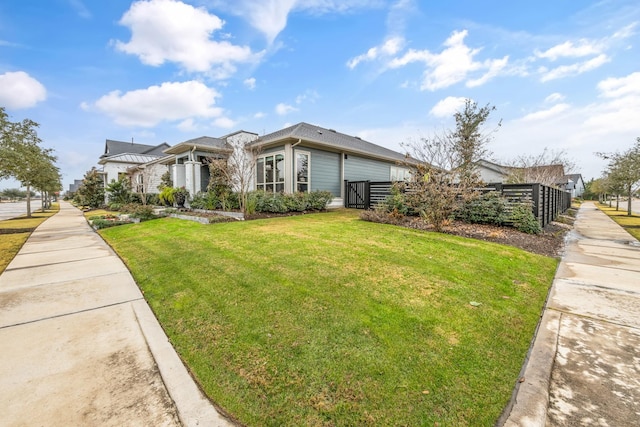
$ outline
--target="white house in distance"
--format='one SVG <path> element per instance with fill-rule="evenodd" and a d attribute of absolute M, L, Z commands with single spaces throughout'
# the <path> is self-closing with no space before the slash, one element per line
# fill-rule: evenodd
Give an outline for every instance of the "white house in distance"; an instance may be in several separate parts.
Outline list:
<path fill-rule="evenodd" d="M 547 184 L 551 184 L 566 191 L 570 191 L 573 197 L 581 197 L 585 190 L 585 186 L 581 174 L 565 174 L 563 166 L 559 164 L 553 165 L 534 166 L 530 168 L 521 168 L 501 165 L 481 158 L 476 164 L 476 169 L 484 183 L 505 183 L 511 175 L 518 174 L 540 177 L 544 177 L 546 182 L 541 182 Z"/>
<path fill-rule="evenodd" d="M 105 188 L 111 181 L 117 181 L 123 177 L 130 177 L 131 173 L 130 168 L 155 162 L 166 156 L 164 150 L 168 149 L 170 145 L 166 143 L 155 145 L 140 144 L 132 142 L 125 142 L 107 139 L 105 143 L 105 151 L 100 157 L 99 164 L 102 165 L 102 172 Z M 132 180 L 132 187 L 135 191 L 135 186 L 136 182 Z M 156 186 L 160 183 L 158 177 Z M 154 188 L 152 182 L 149 188 Z"/>

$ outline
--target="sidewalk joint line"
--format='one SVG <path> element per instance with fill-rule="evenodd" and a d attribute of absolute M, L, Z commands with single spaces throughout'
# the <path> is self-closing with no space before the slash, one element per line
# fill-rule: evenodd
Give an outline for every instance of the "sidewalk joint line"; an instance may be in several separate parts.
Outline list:
<path fill-rule="evenodd" d="M 83 313 L 116 306 L 131 303 L 142 300 L 144 301 L 144 297 L 139 297 L 141 298 L 137 298 L 96 307 L 89 308 L 72 312 L 65 313 L 51 316 L 43 318 L 26 321 L 8 325 L 0 326 L 0 330 L 10 328 L 12 327 L 25 325 L 58 318 L 65 317 L 72 315 Z"/>
<path fill-rule="evenodd" d="M 556 308 L 552 307 L 548 307 L 549 310 L 555 311 L 561 314 L 573 316 L 587 319 L 611 325 L 623 327 L 630 329 L 636 330 L 640 330 L 640 326 L 634 326 L 617 322 L 611 320 L 605 319 L 583 314 L 576 313 L 569 311 Z"/>
<path fill-rule="evenodd" d="M 11 271 L 26 270 L 36 268 L 51 266 L 62 264 L 67 264 L 104 258 L 108 258 L 101 255 L 100 256 L 96 256 L 88 258 L 80 259 L 76 260 L 64 261 L 54 262 L 45 264 L 25 266 L 23 267 L 8 268 L 4 271 Z"/>

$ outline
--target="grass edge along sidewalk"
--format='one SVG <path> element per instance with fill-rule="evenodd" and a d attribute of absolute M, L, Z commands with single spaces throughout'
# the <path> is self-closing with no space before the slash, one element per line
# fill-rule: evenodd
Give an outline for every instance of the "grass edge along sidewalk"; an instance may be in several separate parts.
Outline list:
<path fill-rule="evenodd" d="M 99 232 L 125 261 L 171 341 L 208 397 L 245 425 L 493 425 L 510 399 L 559 260 L 492 243 L 362 221 L 351 210 L 283 218 L 207 225 L 167 218 L 106 229 Z"/>
<path fill-rule="evenodd" d="M 34 230 L 47 219 L 55 214 L 59 211 L 59 205 L 55 202 L 50 209 L 44 212 L 40 210 L 32 212 L 31 219 L 23 216 L 0 221 L 0 236 L 3 236 L 0 240 L 0 274 L 4 271 L 17 254 Z"/>
<path fill-rule="evenodd" d="M 640 215 L 634 214 L 628 217 L 626 209 L 617 210 L 613 207 L 600 203 L 596 203 L 597 207 L 623 228 L 631 235 L 640 241 Z"/>

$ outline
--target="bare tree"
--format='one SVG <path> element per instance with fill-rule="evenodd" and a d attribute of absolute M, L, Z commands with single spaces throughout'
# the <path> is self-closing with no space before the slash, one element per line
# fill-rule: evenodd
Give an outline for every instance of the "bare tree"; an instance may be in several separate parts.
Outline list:
<path fill-rule="evenodd" d="M 208 188 L 216 192 L 221 192 L 227 186 L 238 193 L 239 197 L 240 210 L 244 213 L 247 203 L 248 193 L 252 190 L 256 171 L 256 163 L 255 159 L 260 150 L 252 149 L 246 146 L 246 142 L 239 138 L 238 140 L 228 141 L 233 149 L 226 159 L 209 159 L 210 180 Z"/>
<path fill-rule="evenodd" d="M 540 154 L 528 155 L 522 155 L 507 163 L 509 170 L 509 174 L 506 180 L 507 183 L 540 183 L 545 185 L 554 186 L 558 185 L 562 180 L 565 175 L 575 169 L 575 163 L 567 154 L 564 150 L 556 151 L 545 148 Z"/>
<path fill-rule="evenodd" d="M 419 163 L 407 162 L 407 166 L 413 168 L 414 172 L 410 181 L 406 183 L 406 200 L 413 209 L 420 213 L 421 217 L 434 226 L 436 230 L 440 231 L 453 212 L 466 202 L 479 194 L 477 190 L 482 183 L 474 163 L 488 154 L 487 145 L 494 131 L 484 132 L 482 128 L 491 113 L 495 108 L 488 105 L 481 107 L 471 100 L 467 100 L 463 110 L 454 114 L 456 128 L 452 131 L 445 131 L 430 138 L 422 138 L 418 143 L 409 143 L 404 145 L 410 157 Z"/>

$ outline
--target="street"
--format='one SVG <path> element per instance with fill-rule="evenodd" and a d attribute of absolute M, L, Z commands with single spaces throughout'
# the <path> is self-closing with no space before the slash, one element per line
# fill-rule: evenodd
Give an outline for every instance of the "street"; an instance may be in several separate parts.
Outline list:
<path fill-rule="evenodd" d="M 0 220 L 4 220 L 19 216 L 26 214 L 27 209 L 26 206 L 26 201 L 20 202 L 4 202 L 0 203 Z M 31 208 L 33 212 L 35 206 L 36 210 L 40 206 L 40 202 L 38 199 L 37 203 L 31 202 Z"/>

